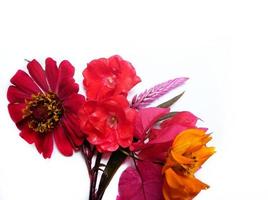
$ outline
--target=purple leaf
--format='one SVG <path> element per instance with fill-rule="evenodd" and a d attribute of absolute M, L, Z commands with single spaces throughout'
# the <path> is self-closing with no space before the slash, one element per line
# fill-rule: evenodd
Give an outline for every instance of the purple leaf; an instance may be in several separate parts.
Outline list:
<path fill-rule="evenodd" d="M 150 90 L 145 90 L 144 92 L 137 96 L 136 94 L 132 100 L 131 107 L 139 109 L 143 107 L 145 107 L 150 104 L 157 99 L 170 91 L 184 84 L 188 79 L 189 78 L 183 77 L 179 78 L 173 79 L 163 83 L 161 83 L 149 89 Z"/>

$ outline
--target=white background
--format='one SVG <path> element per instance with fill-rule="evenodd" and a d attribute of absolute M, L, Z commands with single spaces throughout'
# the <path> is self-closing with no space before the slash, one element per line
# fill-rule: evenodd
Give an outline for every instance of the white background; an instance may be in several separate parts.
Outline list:
<path fill-rule="evenodd" d="M 197 176 L 212 187 L 208 190 L 200 193 L 198 200 L 268 199 L 267 188 L 268 169 L 267 154 L 268 139 L 267 122 L 268 105 L 267 91 L 268 83 L 267 76 L 268 32 L 267 25 L 268 17 L 266 1 L 228 0 L 223 1 L 213 0 L 139 1 L 115 0 L 111 1 L 69 0 L 60 1 L 52 0 L 41 1 L 33 0 L 0 0 L 0 109 L 0 200 L 60 200 L 87 200 L 89 186 L 86 168 L 80 153 L 68 158 L 64 157 L 55 149 L 51 159 L 45 161 L 37 152 L 33 146 L 29 145 L 19 137 L 19 132 L 11 120 L 7 111 L 6 91 L 11 77 L 19 69 L 26 69 L 25 59 L 37 58 L 42 64 L 47 56 L 51 56 L 59 62 L 64 59 L 69 59 L 76 68 L 75 78 L 81 85 L 82 79 L 81 72 L 89 61 L 95 58 L 110 56 L 117 53 L 132 62 L 143 82 L 136 87 L 132 95 L 158 83 L 180 76 L 191 77 L 187 84 L 169 95 L 174 95 L 186 89 L 185 95 L 174 109 L 191 111 L 204 120 L 200 125 L 209 127 L 214 139 L 210 144 L 217 147 L 217 153 L 207 162 Z M 114 200 L 117 193 L 118 174 L 107 191 L 104 200 Z"/>

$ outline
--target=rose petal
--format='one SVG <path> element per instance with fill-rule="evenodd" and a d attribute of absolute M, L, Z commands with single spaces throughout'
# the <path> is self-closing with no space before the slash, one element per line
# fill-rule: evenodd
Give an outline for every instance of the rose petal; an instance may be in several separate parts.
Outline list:
<path fill-rule="evenodd" d="M 130 62 L 123 60 L 120 56 L 116 55 L 109 58 L 109 62 L 111 66 L 114 66 L 118 65 L 120 73 L 118 77 L 119 81 L 119 85 L 118 83 L 117 86 L 115 93 L 118 94 L 122 94 L 120 93 L 127 94 L 129 90 L 135 86 L 135 85 L 141 81 L 140 77 L 137 76 L 136 73 L 135 69 Z"/>
<path fill-rule="evenodd" d="M 87 95 L 87 97 L 91 100 L 97 100 L 102 98 L 105 96 L 109 96 L 106 94 L 113 92 L 115 88 L 115 85 L 112 85 L 108 86 L 105 82 L 108 77 L 112 78 L 113 74 L 112 70 L 108 65 L 108 60 L 104 58 L 99 58 L 101 59 L 96 59 L 87 64 L 87 68 L 83 71 L 83 75 L 84 79 L 83 82 Z M 113 79 L 111 80 L 115 81 L 117 80 Z"/>

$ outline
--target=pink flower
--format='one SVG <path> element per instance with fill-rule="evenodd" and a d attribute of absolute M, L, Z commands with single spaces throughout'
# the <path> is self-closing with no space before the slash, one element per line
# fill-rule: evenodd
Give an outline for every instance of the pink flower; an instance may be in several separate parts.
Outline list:
<path fill-rule="evenodd" d="M 99 101 L 88 101 L 83 107 L 80 112 L 81 125 L 82 129 L 87 135 L 87 139 L 91 144 L 96 145 L 98 152 L 111 152 L 117 150 L 120 146 L 124 148 L 129 147 L 132 143 L 134 131 L 134 126 L 136 111 L 130 108 L 127 100 L 123 95 L 118 95 Z"/>
<path fill-rule="evenodd" d="M 131 64 L 127 61 L 123 60 L 120 56 L 116 55 L 109 58 L 102 58 L 91 61 L 87 66 L 83 73 L 84 79 L 83 83 L 86 91 L 87 96 L 89 100 L 97 100 L 109 97 L 113 95 L 118 95 L 120 94 L 126 96 L 129 90 L 134 86 L 141 81 L 139 77 L 136 74 L 135 70 Z"/>

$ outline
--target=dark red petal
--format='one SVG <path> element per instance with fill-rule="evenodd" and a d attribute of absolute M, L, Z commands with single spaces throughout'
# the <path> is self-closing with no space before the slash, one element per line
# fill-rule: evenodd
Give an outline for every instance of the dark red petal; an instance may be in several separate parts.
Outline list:
<path fill-rule="evenodd" d="M 21 137 L 30 144 L 34 143 L 36 147 L 36 148 L 40 154 L 44 151 L 43 150 L 44 136 L 43 136 L 40 134 L 35 132 L 31 129 L 29 128 L 27 124 L 22 128 L 22 130 L 20 134 Z"/>
<path fill-rule="evenodd" d="M 28 92 L 26 93 L 31 94 L 41 92 L 41 91 L 34 81 L 32 79 L 28 74 L 21 70 L 18 70 L 14 76 L 10 80 L 12 84 L 13 84 L 25 92 Z"/>
<path fill-rule="evenodd" d="M 64 132 L 63 128 L 61 126 L 57 126 L 59 127 L 54 130 L 54 136 L 55 142 L 59 150 L 63 155 L 67 156 L 71 156 L 73 154 L 73 150 L 72 146 Z"/>
<path fill-rule="evenodd" d="M 81 133 L 80 128 L 80 124 L 78 116 L 72 113 L 65 113 L 64 117 L 68 122 L 68 124 L 73 128 L 71 129 L 75 130 L 77 136 L 80 137 L 84 137 L 84 135 L 85 134 Z"/>
<path fill-rule="evenodd" d="M 46 134 L 43 139 L 43 156 L 46 160 L 46 158 L 50 158 L 53 150 L 53 133 L 46 133 Z"/>
<path fill-rule="evenodd" d="M 72 78 L 74 74 L 74 68 L 69 61 L 65 60 L 61 62 L 59 66 L 59 71 L 58 84 L 56 88 L 56 92 L 58 92 L 60 87 L 63 87 L 60 85 L 67 83 L 64 81 L 68 81 L 71 77 Z"/>
<path fill-rule="evenodd" d="M 46 78 L 45 72 L 40 63 L 35 60 L 32 60 L 32 61 L 28 63 L 27 67 L 30 74 L 34 81 L 39 85 L 42 90 L 46 92 L 50 90 L 49 89 Z"/>
<path fill-rule="evenodd" d="M 23 109 L 25 108 L 25 104 L 23 103 L 19 103 L 15 104 L 13 103 L 8 105 L 8 110 L 12 120 L 16 123 L 23 119 Z"/>
<path fill-rule="evenodd" d="M 75 93 L 78 93 L 79 89 L 79 85 L 76 83 L 75 83 L 74 79 L 69 79 L 68 81 L 63 84 L 62 84 L 59 86 L 58 95 L 60 99 L 63 99 Z"/>
<path fill-rule="evenodd" d="M 65 60 L 64 60 L 60 63 L 59 67 L 61 79 L 65 77 L 73 77 L 74 75 L 74 70 L 75 70 L 73 66 L 69 61 Z"/>
<path fill-rule="evenodd" d="M 65 99 L 63 103 L 64 109 L 65 110 L 69 111 L 67 112 L 78 113 L 79 110 L 83 105 L 85 101 L 84 96 L 83 96 L 79 94 L 74 94 Z"/>
<path fill-rule="evenodd" d="M 43 146 L 44 138 L 45 137 L 41 135 L 41 134 L 35 132 L 36 137 L 36 141 L 34 142 L 36 147 L 36 148 L 40 154 L 43 152 L 43 148 L 44 144 Z"/>
<path fill-rule="evenodd" d="M 24 103 L 26 98 L 27 98 L 31 96 L 26 93 L 22 91 L 18 88 L 15 86 L 9 86 L 7 93 L 7 97 L 10 103 Z"/>
<path fill-rule="evenodd" d="M 27 126 L 29 125 L 25 125 L 22 130 L 20 134 L 21 137 L 30 144 L 35 143 L 36 141 L 36 134 L 38 134 L 34 132 Z"/>
<path fill-rule="evenodd" d="M 167 155 L 168 151 L 170 148 L 172 144 L 172 141 L 164 143 L 159 143 L 150 145 L 144 146 L 145 147 L 141 152 L 140 150 L 139 156 L 142 160 L 146 160 L 157 161 L 165 162 Z"/>
<path fill-rule="evenodd" d="M 47 58 L 45 62 L 46 67 L 45 70 L 47 79 L 50 86 L 50 89 L 53 91 L 57 90 L 56 89 L 57 84 L 58 80 L 58 77 L 59 71 L 57 67 L 56 61 L 55 61 L 51 58 Z"/>
<path fill-rule="evenodd" d="M 76 148 L 80 146 L 83 143 L 84 137 L 83 133 L 81 133 L 79 125 L 79 121 L 75 122 L 74 121 L 75 125 L 73 124 L 72 120 L 68 119 L 65 113 L 65 117 L 62 120 L 62 124 L 67 137 L 68 137 L 69 141 L 71 141 L 74 148 Z"/>

